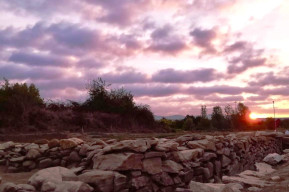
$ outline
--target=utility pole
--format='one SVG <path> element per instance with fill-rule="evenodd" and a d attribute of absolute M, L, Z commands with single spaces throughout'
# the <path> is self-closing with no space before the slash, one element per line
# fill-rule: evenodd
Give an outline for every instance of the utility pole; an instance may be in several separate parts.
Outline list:
<path fill-rule="evenodd" d="M 273 104 L 274 118 L 274 129 L 276 133 L 276 126 L 275 113 L 275 109 L 274 102 L 273 100 Z"/>

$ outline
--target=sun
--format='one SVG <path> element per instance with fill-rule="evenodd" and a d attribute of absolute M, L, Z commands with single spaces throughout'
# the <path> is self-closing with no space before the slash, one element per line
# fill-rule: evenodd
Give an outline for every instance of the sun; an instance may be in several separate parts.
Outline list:
<path fill-rule="evenodd" d="M 250 113 L 250 119 L 254 120 L 258 118 L 258 115 L 254 113 Z"/>

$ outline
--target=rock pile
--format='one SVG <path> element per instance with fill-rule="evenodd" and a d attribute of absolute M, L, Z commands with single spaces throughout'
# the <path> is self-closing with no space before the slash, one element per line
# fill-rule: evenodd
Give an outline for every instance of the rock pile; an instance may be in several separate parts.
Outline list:
<path fill-rule="evenodd" d="M 58 166 L 70 168 L 76 176 L 78 181 L 71 181 L 71 176 L 69 180 L 63 179 L 67 176 L 58 177 L 53 175 L 57 182 L 46 181 L 41 184 L 35 184 L 30 178 L 29 182 L 35 189 L 42 191 L 64 191 L 63 184 L 58 183 L 69 182 L 73 186 L 75 185 L 73 192 L 90 191 L 92 186 L 95 191 L 109 192 L 110 191 L 177 191 L 185 190 L 189 186 L 191 181 L 213 183 L 217 183 L 221 181 L 223 175 L 234 175 L 248 169 L 255 169 L 255 162 L 262 161 L 263 158 L 270 153 L 281 153 L 282 149 L 282 142 L 280 138 L 281 133 L 275 133 L 259 132 L 242 133 L 230 134 L 224 136 L 185 135 L 174 139 L 147 139 L 125 140 L 121 141 L 111 140 L 107 141 L 97 140 L 93 143 L 88 145 L 81 140 L 76 138 L 36 142 L 32 144 L 19 144 L 11 142 L 0 144 L 0 154 L 1 164 L 5 164 L 8 168 L 8 172 L 28 171 L 37 168 L 43 169 L 49 167 Z M 64 168 L 58 168 L 62 174 Z M 43 178 L 38 175 L 33 178 Z"/>

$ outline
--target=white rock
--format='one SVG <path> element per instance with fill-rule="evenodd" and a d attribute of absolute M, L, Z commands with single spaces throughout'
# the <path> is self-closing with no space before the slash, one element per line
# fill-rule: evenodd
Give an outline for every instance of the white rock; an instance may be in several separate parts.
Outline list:
<path fill-rule="evenodd" d="M 272 154 L 268 154 L 263 160 L 265 162 L 271 165 L 275 165 L 282 161 L 283 159 L 284 158 L 280 155 L 276 153 L 270 153 Z"/>
<path fill-rule="evenodd" d="M 14 147 L 16 144 L 14 142 L 10 141 L 8 142 L 7 142 L 0 144 L 0 150 L 4 150 Z"/>
<path fill-rule="evenodd" d="M 114 188 L 116 192 L 124 187 L 125 187 L 126 181 L 126 176 L 118 173 L 119 172 L 110 171 L 92 170 L 87 172 L 86 172 L 78 176 L 78 179 L 83 182 L 86 183 L 90 184 L 97 187 L 98 190 L 102 192 L 108 192 L 113 191 Z"/>
<path fill-rule="evenodd" d="M 141 161 L 144 157 L 144 155 L 142 154 L 128 153 L 115 153 L 117 154 L 111 153 L 113 154 L 102 155 L 98 155 L 93 158 L 94 165 L 93 166 L 94 169 L 107 170 L 141 170 L 142 168 L 142 161 Z"/>
<path fill-rule="evenodd" d="M 271 179 L 273 181 L 280 181 L 281 180 L 280 176 L 272 176 Z"/>
<path fill-rule="evenodd" d="M 29 178 L 28 183 L 38 189 L 40 189 L 43 183 L 48 182 L 48 181 L 54 183 L 59 183 L 63 181 L 73 181 L 77 180 L 77 176 L 70 170 L 66 168 L 62 167 L 53 167 L 49 168 L 43 169 L 37 172 Z"/>
<path fill-rule="evenodd" d="M 191 192 L 240 192 L 240 189 L 244 188 L 241 185 L 237 184 L 225 184 L 207 183 L 201 183 L 193 181 L 191 181 L 189 185 Z"/>
<path fill-rule="evenodd" d="M 18 189 L 17 185 L 13 183 L 9 182 L 7 182 L 5 183 L 0 185 L 0 192 L 16 192 Z"/>
<path fill-rule="evenodd" d="M 246 190 L 250 191 L 255 192 L 259 192 L 263 189 L 256 187 L 250 187 Z"/>

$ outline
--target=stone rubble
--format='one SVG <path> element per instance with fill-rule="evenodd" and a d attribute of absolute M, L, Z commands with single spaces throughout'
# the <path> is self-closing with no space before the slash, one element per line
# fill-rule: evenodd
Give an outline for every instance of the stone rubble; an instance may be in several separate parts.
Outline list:
<path fill-rule="evenodd" d="M 39 140 L 35 143 L 25 144 L 10 142 L 0 144 L 0 164 L 5 165 L 8 172 L 17 172 L 30 171 L 34 169 L 42 169 L 33 175 L 25 186 L 21 186 L 7 183 L 1 185 L 0 192 L 20 191 L 25 192 L 31 191 L 50 192 L 56 191 L 83 192 L 97 191 L 104 192 L 126 192 L 133 191 L 140 192 L 144 191 L 153 192 L 163 191 L 167 192 L 182 191 L 196 191 L 197 186 L 202 188 L 199 182 L 208 184 L 202 186 L 213 192 L 218 191 L 238 191 L 241 183 L 250 184 L 254 187 L 265 187 L 268 183 L 257 180 L 259 176 L 270 173 L 273 169 L 266 164 L 254 164 L 261 161 L 269 154 L 273 153 L 282 154 L 282 133 L 269 132 L 244 133 L 234 133 L 223 136 L 207 136 L 196 134 L 184 135 L 174 139 L 142 139 L 118 141 L 114 140 L 103 141 L 97 138 L 91 145 L 78 138 L 45 140 Z M 255 170 L 257 166 L 258 172 L 248 171 L 238 176 L 231 176 L 246 170 Z M 236 184 L 215 184 L 223 181 Z M 253 182 L 258 182 L 261 184 L 256 186 Z"/>

